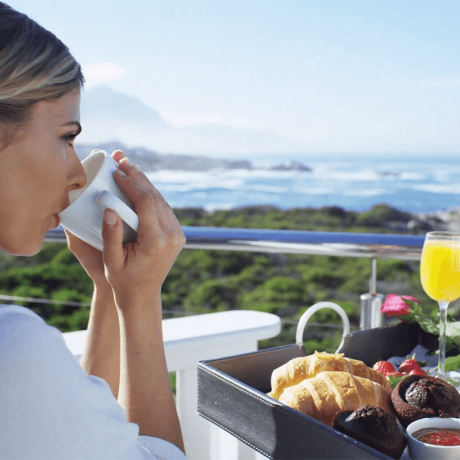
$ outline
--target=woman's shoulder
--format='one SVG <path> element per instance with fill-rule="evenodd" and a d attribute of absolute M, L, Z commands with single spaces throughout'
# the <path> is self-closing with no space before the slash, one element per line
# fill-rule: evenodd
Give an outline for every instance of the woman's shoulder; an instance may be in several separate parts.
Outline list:
<path fill-rule="evenodd" d="M 30 333 L 36 330 L 40 331 L 49 330 L 50 332 L 55 329 L 46 324 L 46 322 L 30 309 L 16 305 L 8 305 L 0 304 L 0 337 L 13 336 L 19 333 L 21 334 L 26 332 Z"/>
<path fill-rule="evenodd" d="M 32 311 L 24 307 L 13 305 L 0 305 L 0 347 L 3 365 L 14 364 L 16 370 L 20 364 L 20 359 L 27 356 L 29 360 L 35 356 L 42 354 L 44 350 L 54 346 L 65 346 L 65 343 L 60 332 L 53 327 L 47 325 L 45 321 Z"/>
<path fill-rule="evenodd" d="M 27 308 L 20 306 L 16 305 L 12 305 L 0 304 L 0 327 L 6 326 L 6 322 L 14 323 L 22 321 L 26 321 L 27 322 L 33 319 L 33 321 L 44 322 L 38 315 L 31 310 Z"/>
<path fill-rule="evenodd" d="M 39 316 L 31 310 L 25 307 L 20 306 L 18 305 L 0 304 L 0 318 L 11 315 L 18 316 L 27 316 L 39 318 Z"/>

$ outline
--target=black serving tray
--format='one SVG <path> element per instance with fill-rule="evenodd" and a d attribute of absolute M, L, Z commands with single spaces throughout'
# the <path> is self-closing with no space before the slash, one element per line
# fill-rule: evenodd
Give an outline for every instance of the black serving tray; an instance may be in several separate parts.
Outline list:
<path fill-rule="evenodd" d="M 307 355 L 302 345 L 294 344 L 220 359 L 203 361 L 198 364 L 198 413 L 267 457 L 273 459 L 388 459 L 391 458 L 318 421 L 293 409 L 266 395 L 271 389 L 270 382 L 272 371 L 291 359 Z M 370 365 L 379 360 L 397 356 L 407 355 L 422 339 L 420 327 L 416 324 L 400 324 L 394 326 L 357 332 L 347 335 L 339 351 L 348 357 L 361 360 Z"/>

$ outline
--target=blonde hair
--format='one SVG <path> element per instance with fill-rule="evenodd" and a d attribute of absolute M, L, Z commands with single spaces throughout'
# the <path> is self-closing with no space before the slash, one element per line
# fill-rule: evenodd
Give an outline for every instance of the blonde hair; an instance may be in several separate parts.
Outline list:
<path fill-rule="evenodd" d="M 4 130 L 15 129 L 25 126 L 30 119 L 32 108 L 37 102 L 56 99 L 84 85 L 84 79 L 80 66 L 71 54 L 68 48 L 53 34 L 39 25 L 27 16 L 0 2 L 0 125 Z"/>

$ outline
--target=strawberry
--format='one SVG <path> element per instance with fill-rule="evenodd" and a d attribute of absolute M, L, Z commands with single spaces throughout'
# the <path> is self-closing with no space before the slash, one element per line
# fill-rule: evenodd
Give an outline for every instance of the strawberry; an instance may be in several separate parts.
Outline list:
<path fill-rule="evenodd" d="M 416 360 L 412 358 L 408 358 L 401 363 L 398 370 L 403 373 L 408 373 L 412 371 L 413 370 L 417 370 L 422 369 L 420 365 Z M 416 375 L 420 375 L 422 374 L 418 374 Z"/>
<path fill-rule="evenodd" d="M 393 371 L 395 372 L 391 372 L 386 376 L 396 377 L 403 376 L 404 374 L 398 371 Z"/>
<path fill-rule="evenodd" d="M 390 362 L 386 361 L 377 361 L 373 366 L 373 370 L 375 370 L 386 376 L 392 372 L 396 372 L 394 367 Z"/>
<path fill-rule="evenodd" d="M 425 375 L 426 373 L 426 371 L 421 368 L 415 368 L 409 372 L 408 375 Z"/>

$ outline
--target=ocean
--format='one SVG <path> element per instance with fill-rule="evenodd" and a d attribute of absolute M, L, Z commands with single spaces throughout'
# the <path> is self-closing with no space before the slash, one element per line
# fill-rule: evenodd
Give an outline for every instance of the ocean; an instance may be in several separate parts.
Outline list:
<path fill-rule="evenodd" d="M 218 209 L 228 209 L 253 205 L 269 205 L 281 208 L 339 206 L 347 210 L 364 211 L 379 203 L 385 203 L 401 210 L 416 213 L 431 213 L 436 211 L 460 207 L 460 161 L 453 157 L 442 159 L 434 155 L 430 158 L 408 159 L 369 158 L 365 159 L 326 158 L 301 161 L 312 168 L 313 172 L 281 171 L 272 171 L 265 169 L 243 170 L 213 170 L 204 172 L 170 171 L 165 170 L 148 173 L 149 178 L 157 187 L 172 207 L 201 207 L 211 211 Z M 272 164 L 282 163 L 286 164 L 286 159 L 280 158 L 278 162 L 272 160 Z"/>

